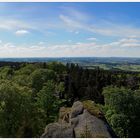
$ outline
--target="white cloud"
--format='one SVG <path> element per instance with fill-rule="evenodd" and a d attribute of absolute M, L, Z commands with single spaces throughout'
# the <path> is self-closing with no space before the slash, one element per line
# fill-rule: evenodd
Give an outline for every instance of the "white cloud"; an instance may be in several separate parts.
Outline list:
<path fill-rule="evenodd" d="M 9 19 L 1 18 L 0 16 L 0 31 L 2 31 L 6 30 L 17 34 L 17 35 L 21 35 L 22 33 L 22 35 L 27 33 L 26 31 L 32 30 L 39 32 L 45 35 L 54 35 L 54 33 L 49 31 L 48 28 L 52 28 L 54 27 L 50 26 L 44 21 L 43 22 L 39 20 L 29 21 L 25 20 L 21 20 L 13 18 L 14 19 Z M 22 30 L 27 30 L 25 31 Z"/>
<path fill-rule="evenodd" d="M 64 7 L 65 6 L 61 7 L 62 11 L 65 11 L 63 12 L 69 16 L 73 17 L 74 19 L 79 20 L 85 22 L 90 20 L 91 18 L 89 14 L 87 15 L 86 13 L 79 11 L 73 7 L 68 6 Z M 92 16 L 92 18 L 93 18 L 93 17 Z"/>
<path fill-rule="evenodd" d="M 2 19 L 1 17 L 0 22 L 0 29 L 11 30 L 15 30 L 23 28 L 26 29 L 32 28 L 33 27 L 28 24 L 22 21 L 14 19 Z"/>
<path fill-rule="evenodd" d="M 90 32 L 95 33 L 106 36 L 112 36 L 127 37 L 131 36 L 136 37 L 140 36 L 140 28 L 135 27 L 131 25 L 127 25 L 119 24 L 115 23 L 115 24 L 108 21 L 98 21 L 98 23 L 91 24 L 87 24 L 83 22 L 77 20 L 70 16 L 60 14 L 62 15 L 59 16 L 61 20 L 64 24 L 66 29 L 68 28 L 70 30 L 79 30 L 83 31 L 82 30 Z"/>
<path fill-rule="evenodd" d="M 60 15 L 59 18 L 68 26 L 74 29 L 77 28 L 81 28 L 84 27 L 80 24 L 82 23 L 77 22 L 77 21 L 72 19 L 67 16 L 63 15 Z"/>
<path fill-rule="evenodd" d="M 18 30 L 14 33 L 19 36 L 25 35 L 30 33 L 28 30 L 24 30 L 20 29 L 22 30 Z"/>
<path fill-rule="evenodd" d="M 46 42 L 42 42 L 42 41 L 37 44 L 39 45 L 44 45 L 45 43 Z"/>
<path fill-rule="evenodd" d="M 93 37 L 89 38 L 87 38 L 87 40 L 92 41 L 97 41 L 97 38 Z"/>
<path fill-rule="evenodd" d="M 110 43 L 102 44 L 98 42 L 89 42 L 85 43 L 81 42 L 73 43 L 69 43 L 61 45 L 60 44 L 47 46 L 44 44 L 41 45 L 38 43 L 31 46 L 29 45 L 23 46 L 22 44 L 21 46 L 15 45 L 11 43 L 0 43 L 0 57 L 68 57 L 93 56 L 103 57 L 106 56 L 120 56 L 135 57 L 139 57 L 140 55 L 140 42 L 137 38 L 137 40 L 135 40 L 132 38 L 124 38 Z"/>
<path fill-rule="evenodd" d="M 134 47 L 132 48 L 136 47 L 140 47 L 140 40 L 132 38 L 128 37 L 130 38 L 124 38 L 119 40 L 115 42 L 110 43 L 109 45 L 119 47 L 129 47 L 127 48 Z"/>

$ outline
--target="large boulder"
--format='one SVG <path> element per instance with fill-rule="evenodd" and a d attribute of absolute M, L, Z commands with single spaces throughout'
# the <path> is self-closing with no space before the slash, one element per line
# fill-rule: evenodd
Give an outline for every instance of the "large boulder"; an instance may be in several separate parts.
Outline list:
<path fill-rule="evenodd" d="M 79 138 L 83 137 L 84 138 L 92 137 L 93 138 L 107 138 L 112 137 L 111 133 L 110 132 L 111 129 L 109 129 L 110 127 L 102 118 L 103 115 L 94 102 L 90 101 L 87 101 L 83 103 L 79 101 L 78 101 L 73 104 L 72 108 L 62 107 L 59 112 L 59 119 L 57 123 L 52 123 L 48 125 L 47 126 L 43 135 L 41 136 L 44 138 L 75 138 L 73 137 Z"/>
<path fill-rule="evenodd" d="M 88 137 L 95 138 L 106 138 L 111 137 L 110 133 L 109 133 L 106 125 L 104 121 L 92 115 L 86 110 L 84 110 L 83 114 L 82 114 L 78 116 L 77 115 L 78 121 L 78 122 L 76 126 L 74 127 L 75 137 L 79 138 L 83 137 L 88 138 Z"/>
<path fill-rule="evenodd" d="M 71 118 L 73 118 L 77 116 L 78 115 L 83 113 L 84 107 L 82 103 L 83 102 L 77 101 L 75 102 L 74 103 L 71 109 L 71 115 L 70 113 Z"/>
<path fill-rule="evenodd" d="M 73 128 L 65 123 L 61 124 L 62 123 L 52 123 L 46 126 L 44 134 L 40 137 L 45 138 L 70 138 L 74 137 L 74 135 Z"/>

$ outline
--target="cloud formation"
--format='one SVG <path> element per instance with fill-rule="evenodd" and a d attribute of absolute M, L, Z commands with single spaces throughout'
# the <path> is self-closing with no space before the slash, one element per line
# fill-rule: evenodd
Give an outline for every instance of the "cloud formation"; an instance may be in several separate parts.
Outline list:
<path fill-rule="evenodd" d="M 128 25 L 118 24 L 103 20 L 104 21 L 100 20 L 99 19 L 98 24 L 90 24 L 90 25 L 74 19 L 73 21 L 73 17 L 72 17 L 65 15 L 61 15 L 59 16 L 61 20 L 62 20 L 65 25 L 65 27 L 70 29 L 75 30 L 73 29 L 83 30 L 94 33 L 101 35 L 108 36 L 115 36 L 124 37 L 133 36 L 131 35 L 136 36 L 140 36 L 140 28 L 132 27 L 134 26 Z"/>
<path fill-rule="evenodd" d="M 21 28 L 21 30 L 17 30 L 15 33 L 16 35 L 21 36 L 31 33 L 30 32 L 26 30 L 22 30 Z"/>
<path fill-rule="evenodd" d="M 58 4 L 45 3 L 33 4 L 27 5 L 26 3 L 22 5 L 16 3 L 11 5 L 6 3 L 4 8 L 0 8 L 0 41 L 0 57 L 51 57 L 80 56 L 140 56 L 140 36 L 139 15 L 136 15 L 137 19 L 133 20 L 128 20 L 127 18 L 133 19 L 132 12 L 134 17 L 135 12 L 131 11 L 131 14 L 127 9 L 116 11 L 116 14 L 113 13 L 114 10 L 112 6 L 112 10 L 108 10 L 105 6 L 100 10 L 92 5 L 96 5 L 96 3 L 87 4 L 83 3 L 78 4 L 64 4 L 66 3 Z M 113 16 L 114 20 L 109 17 L 110 12 Z M 122 18 L 122 14 L 126 14 L 126 18 Z M 90 10 L 88 10 L 91 6 L 95 7 Z M 11 12 L 10 14 L 11 9 L 16 9 Z M 101 4 L 97 5 L 97 7 Z M 127 12 L 124 11 L 127 10 Z"/>
<path fill-rule="evenodd" d="M 79 43 L 65 44 L 50 45 L 48 46 L 43 43 L 40 43 L 29 46 L 21 46 L 15 45 L 11 43 L 5 43 L 1 42 L 0 45 L 0 56 L 3 57 L 67 57 L 71 56 L 75 57 L 88 56 L 96 56 L 107 57 L 111 55 L 112 56 L 124 56 L 139 57 L 139 53 L 136 49 L 140 47 L 140 41 L 136 39 L 130 38 L 124 38 L 117 41 L 111 42 L 112 43 L 103 44 L 95 42 L 89 42 L 85 43 L 83 42 Z M 134 49 L 129 49 L 129 48 L 133 48 Z"/>
<path fill-rule="evenodd" d="M 97 41 L 97 38 L 93 37 L 89 37 L 91 38 L 87 38 L 87 40 L 92 41 Z"/>
<path fill-rule="evenodd" d="M 5 19 L 1 18 L 0 21 L 0 29 L 10 30 L 14 30 L 22 28 L 27 29 L 32 28 L 28 23 L 20 20 L 14 19 Z"/>

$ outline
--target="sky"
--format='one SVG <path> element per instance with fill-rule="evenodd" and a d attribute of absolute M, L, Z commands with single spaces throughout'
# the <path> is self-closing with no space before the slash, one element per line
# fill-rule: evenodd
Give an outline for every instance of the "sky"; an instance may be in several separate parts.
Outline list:
<path fill-rule="evenodd" d="M 123 3 L 99 2 L 89 2 L 91 3 L 86 2 L 80 3 L 73 2 L 69 3 L 65 2 L 45 2 L 34 2 L 30 3 L 22 2 L 15 2 L 11 3 L 1 2 L 0 5 L 0 58 L 11 57 L 140 57 L 140 3 L 127 2 Z"/>

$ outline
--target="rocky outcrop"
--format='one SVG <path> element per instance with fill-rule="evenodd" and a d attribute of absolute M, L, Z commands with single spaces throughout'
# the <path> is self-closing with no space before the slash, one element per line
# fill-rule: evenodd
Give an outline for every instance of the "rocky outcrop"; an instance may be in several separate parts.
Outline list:
<path fill-rule="evenodd" d="M 80 138 L 102 138 L 102 137 L 107 138 L 112 137 L 109 131 L 109 127 L 107 123 L 100 118 L 97 117 L 97 116 L 90 113 L 89 106 L 87 109 L 85 106 L 82 102 L 78 101 L 73 104 L 72 108 L 66 108 L 64 107 L 60 108 L 59 117 L 59 119 L 57 123 L 52 123 L 46 126 L 44 134 L 40 137 L 45 138 L 75 138 L 73 137 Z M 98 112 L 101 114 L 101 113 L 99 110 Z M 93 106 L 92 109 L 94 109 Z M 93 113 L 93 110 L 92 111 Z"/>
<path fill-rule="evenodd" d="M 99 138 L 103 137 L 106 138 L 111 137 L 110 133 L 108 131 L 104 121 L 103 121 L 92 115 L 86 110 L 84 110 L 83 114 L 82 114 L 78 116 L 77 116 L 79 124 L 78 122 L 77 125 L 74 127 L 75 137 L 79 138 L 82 137 L 87 137 L 96 138 L 100 137 Z"/>
<path fill-rule="evenodd" d="M 43 137 L 48 138 L 70 138 L 74 137 L 74 135 L 73 128 L 65 123 L 61 124 L 62 123 L 53 123 L 49 124 L 45 129 L 45 133 L 41 136 Z"/>
<path fill-rule="evenodd" d="M 84 109 L 84 108 L 83 104 L 79 101 L 78 101 L 74 103 L 71 110 L 70 117 L 73 118 L 79 115 L 79 114 L 83 114 L 82 113 Z"/>

